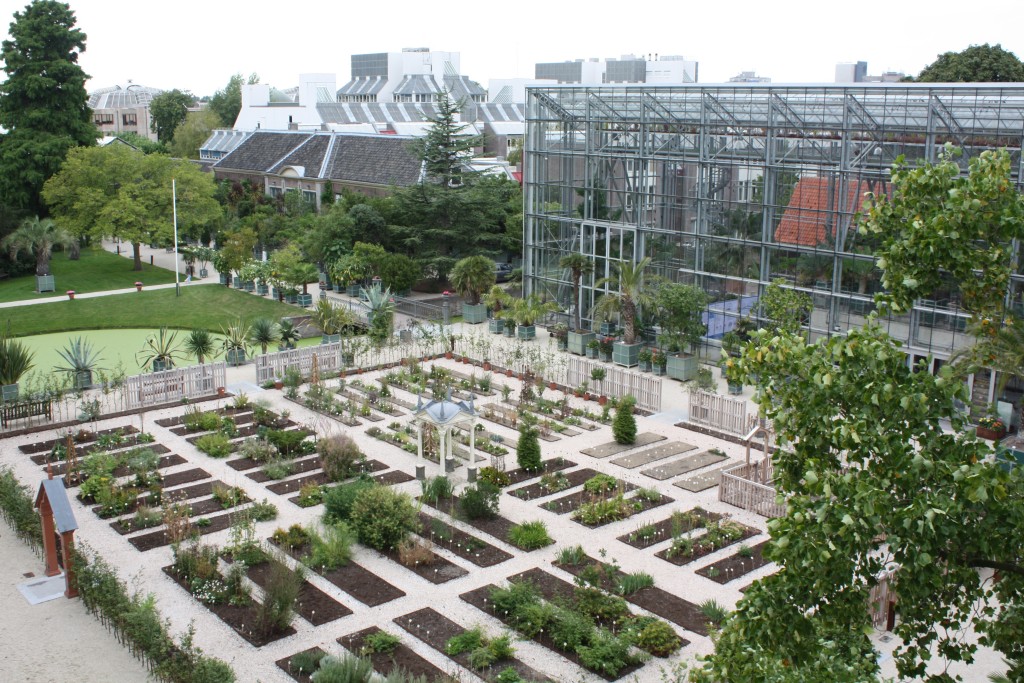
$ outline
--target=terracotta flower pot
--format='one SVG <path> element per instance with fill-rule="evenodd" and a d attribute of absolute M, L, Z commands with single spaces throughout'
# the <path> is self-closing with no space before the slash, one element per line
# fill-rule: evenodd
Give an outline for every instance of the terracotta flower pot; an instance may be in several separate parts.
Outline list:
<path fill-rule="evenodd" d="M 75 299 L 75 291 L 73 290 L 68 290 L 66 293 L 68 297 L 71 301 Z"/>
<path fill-rule="evenodd" d="M 143 287 L 143 283 L 141 282 L 134 282 L 137 292 L 141 292 Z"/>
<path fill-rule="evenodd" d="M 446 359 L 452 359 L 453 357 L 453 353 L 449 352 L 447 352 L 444 354 Z"/>
<path fill-rule="evenodd" d="M 602 406 L 606 405 L 606 404 L 608 400 L 607 396 L 601 395 L 598 399 L 599 404 Z"/>
<path fill-rule="evenodd" d="M 507 369 L 509 370 L 506 370 L 506 376 L 511 378 L 514 374 L 512 370 L 511 369 Z"/>
<path fill-rule="evenodd" d="M 483 365 L 483 369 L 486 371 L 490 371 L 491 369 L 491 365 L 490 361 L 484 361 Z"/>

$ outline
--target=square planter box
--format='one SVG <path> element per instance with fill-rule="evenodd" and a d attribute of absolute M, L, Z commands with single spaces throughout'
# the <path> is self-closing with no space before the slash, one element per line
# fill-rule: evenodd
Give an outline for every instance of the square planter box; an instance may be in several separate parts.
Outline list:
<path fill-rule="evenodd" d="M 601 336 L 609 336 L 614 335 L 616 328 L 616 324 L 609 322 L 602 322 L 599 329 Z"/>
<path fill-rule="evenodd" d="M 515 336 L 515 331 L 516 327 L 514 325 L 512 326 L 505 325 L 503 329 L 504 335 L 511 338 L 511 337 Z"/>
<path fill-rule="evenodd" d="M 232 286 L 237 289 L 241 289 L 242 285 L 242 281 L 241 281 L 240 277 L 234 276 L 232 279 Z"/>
<path fill-rule="evenodd" d="M 1006 433 L 1005 429 L 996 430 L 991 428 L 976 426 L 976 435 L 980 438 L 988 440 L 998 441 L 1005 437 Z"/>
<path fill-rule="evenodd" d="M 728 393 L 731 395 L 740 395 L 743 390 L 743 384 L 738 384 L 728 383 Z"/>
<path fill-rule="evenodd" d="M 665 376 L 667 371 L 665 366 L 658 365 L 654 364 L 656 365 L 652 365 L 652 370 L 653 374 L 660 376 Z"/>
<path fill-rule="evenodd" d="M 74 374 L 74 384 L 75 388 L 80 390 L 90 388 L 93 384 L 93 376 L 92 371 L 81 371 Z"/>
<path fill-rule="evenodd" d="M 247 292 L 254 292 L 256 286 L 254 281 L 246 281 L 242 283 L 242 289 Z"/>
<path fill-rule="evenodd" d="M 517 336 L 520 340 L 527 341 L 534 339 L 536 336 L 536 325 L 519 325 L 517 329 Z"/>
<path fill-rule="evenodd" d="M 170 369 L 171 365 L 168 361 L 160 360 L 154 360 L 152 363 L 152 368 L 153 372 L 161 372 Z M 76 380 L 77 383 L 77 377 Z"/>
<path fill-rule="evenodd" d="M 568 347 L 567 339 L 561 338 L 557 338 L 557 349 L 560 351 L 567 351 Z"/>
<path fill-rule="evenodd" d="M 577 355 L 585 355 L 588 343 L 596 338 L 596 333 L 589 331 L 569 331 L 567 339 L 569 351 Z"/>
<path fill-rule="evenodd" d="M 333 291 L 336 293 L 340 293 L 344 291 L 344 287 L 339 283 L 335 282 L 334 284 L 333 282 Z"/>
<path fill-rule="evenodd" d="M 285 302 L 292 304 L 297 304 L 299 295 L 297 294 L 285 294 Z"/>
<path fill-rule="evenodd" d="M 227 363 L 233 366 L 237 366 L 245 363 L 246 355 L 244 350 L 240 349 L 228 350 L 225 358 Z"/>
<path fill-rule="evenodd" d="M 36 275 L 37 287 L 37 292 L 51 292 L 55 291 L 55 280 L 53 275 L 48 275 L 40 276 Z"/>
<path fill-rule="evenodd" d="M 504 321 L 500 319 L 492 318 L 488 320 L 489 328 L 489 332 L 496 334 L 501 334 L 504 330 Z"/>
<path fill-rule="evenodd" d="M 487 309 L 486 304 L 481 303 L 476 305 L 463 304 L 462 308 L 463 322 L 473 324 L 482 323 L 487 320 Z"/>
<path fill-rule="evenodd" d="M 652 372 L 652 365 L 651 361 L 639 361 L 639 370 L 642 372 Z"/>
<path fill-rule="evenodd" d="M 586 357 L 590 359 L 596 359 L 598 355 L 598 349 L 594 348 L 586 347 Z"/>
<path fill-rule="evenodd" d="M 308 307 L 312 305 L 313 298 L 312 294 L 305 293 L 307 294 L 299 294 L 296 296 L 298 304 L 303 307 Z"/>
<path fill-rule="evenodd" d="M 16 383 L 8 385 L 3 385 L 0 389 L 3 403 L 17 401 L 19 394 L 19 384 Z"/>
<path fill-rule="evenodd" d="M 350 284 L 346 286 L 346 294 L 351 297 L 360 297 L 361 286 L 357 284 Z"/>
<path fill-rule="evenodd" d="M 616 342 L 613 344 L 612 361 L 617 364 L 627 367 L 637 366 L 639 361 L 638 356 L 643 344 L 639 342 L 631 344 L 627 344 L 623 342 Z"/>
<path fill-rule="evenodd" d="M 322 335 L 321 344 L 327 344 L 339 342 L 341 341 L 341 334 L 336 334 L 334 335 Z"/>
<path fill-rule="evenodd" d="M 228 285 L 229 283 L 229 277 L 228 275 L 224 273 L 220 273 L 219 276 L 219 280 L 220 284 L 224 285 Z"/>
<path fill-rule="evenodd" d="M 603 362 L 610 362 L 613 360 L 614 348 L 612 353 L 607 353 L 599 350 L 599 359 Z"/>
<path fill-rule="evenodd" d="M 269 292 L 269 286 L 264 284 L 257 284 L 256 287 L 256 294 L 260 296 L 266 296 Z"/>
<path fill-rule="evenodd" d="M 199 271 L 199 278 L 202 279 L 208 277 L 208 269 L 202 267 Z"/>
<path fill-rule="evenodd" d="M 698 367 L 698 359 L 694 356 L 687 354 L 669 354 L 667 361 L 667 373 L 669 377 L 682 381 L 688 381 L 696 378 Z"/>

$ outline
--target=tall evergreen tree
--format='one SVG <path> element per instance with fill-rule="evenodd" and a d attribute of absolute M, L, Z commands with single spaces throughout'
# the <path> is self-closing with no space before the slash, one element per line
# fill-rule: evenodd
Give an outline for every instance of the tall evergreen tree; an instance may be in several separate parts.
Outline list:
<path fill-rule="evenodd" d="M 437 104 L 437 116 L 428 119 L 432 124 L 425 136 L 414 143 L 416 153 L 423 162 L 427 179 L 448 188 L 452 188 L 462 186 L 470 182 L 478 175 L 468 171 L 464 166 L 472 158 L 474 148 L 483 145 L 481 136 L 464 134 L 469 124 L 460 124 L 457 120 L 462 103 L 451 99 L 450 94 L 445 90 Z"/>
<path fill-rule="evenodd" d="M 0 125 L 9 131 L 0 140 L 0 203 L 39 214 L 43 208 L 39 193 L 43 183 L 59 169 L 68 150 L 73 147 L 96 144 L 97 130 L 92 121 L 85 84 L 88 77 L 78 64 L 79 54 L 85 50 L 86 35 L 75 27 L 76 19 L 69 5 L 51 0 L 37 0 L 15 15 L 9 29 L 10 39 L 4 41 L 0 52 L 7 78 L 0 88 Z"/>

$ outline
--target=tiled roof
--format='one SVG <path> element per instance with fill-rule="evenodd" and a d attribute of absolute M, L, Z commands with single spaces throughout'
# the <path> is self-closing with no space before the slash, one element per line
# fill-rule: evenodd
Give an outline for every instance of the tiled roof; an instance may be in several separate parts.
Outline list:
<path fill-rule="evenodd" d="M 852 215 L 861 212 L 866 193 L 873 190 L 866 180 L 860 179 L 846 186 L 845 194 L 836 186 L 835 180 L 819 177 L 800 178 L 794 189 L 788 205 L 775 232 L 775 243 L 812 247 L 826 245 L 834 239 L 836 220 L 849 221 Z"/>
<path fill-rule="evenodd" d="M 269 169 L 269 173 L 279 174 L 285 166 L 296 166 L 305 168 L 305 177 L 318 177 L 330 145 L 330 135 L 317 135 L 312 136 L 284 157 L 279 162 Z"/>
<path fill-rule="evenodd" d="M 267 172 L 294 151 L 297 147 L 310 138 L 310 133 L 256 131 L 215 164 L 215 168 L 223 168 Z"/>
<path fill-rule="evenodd" d="M 383 185 L 395 184 L 401 187 L 416 183 L 420 176 L 421 163 L 410 148 L 411 138 L 388 135 L 376 135 L 370 136 L 337 134 L 335 140 L 326 176 L 336 180 Z"/>

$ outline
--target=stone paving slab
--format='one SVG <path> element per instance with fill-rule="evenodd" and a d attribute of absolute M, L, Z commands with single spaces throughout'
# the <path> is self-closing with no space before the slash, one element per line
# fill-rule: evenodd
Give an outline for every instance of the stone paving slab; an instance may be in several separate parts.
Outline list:
<path fill-rule="evenodd" d="M 696 449 L 694 445 L 679 441 L 674 441 L 669 443 L 623 456 L 610 461 L 613 464 L 626 468 L 631 469 Z"/>
<path fill-rule="evenodd" d="M 705 451 L 666 464 L 643 470 L 642 474 L 657 480 L 665 480 L 727 459 L 727 456 L 716 453 Z"/>
<path fill-rule="evenodd" d="M 722 471 L 734 466 L 736 463 L 728 463 L 728 464 L 702 472 L 692 477 L 673 483 L 673 485 L 684 490 L 695 493 L 700 492 L 718 485 L 720 482 Z"/>
<path fill-rule="evenodd" d="M 583 454 L 598 458 L 607 458 L 625 451 L 637 448 L 664 440 L 668 437 L 649 432 L 645 432 L 637 435 L 635 443 L 631 444 L 620 444 L 614 441 L 589 448 L 581 451 Z"/>

